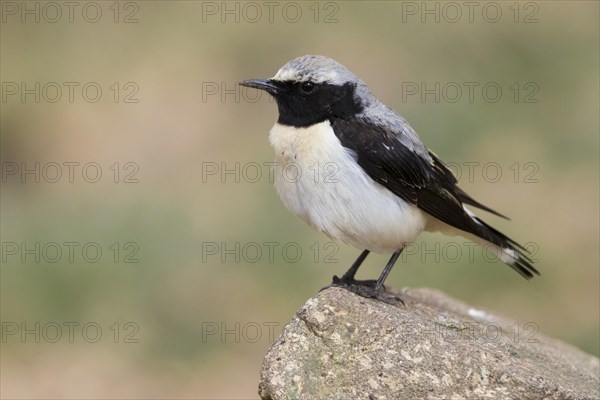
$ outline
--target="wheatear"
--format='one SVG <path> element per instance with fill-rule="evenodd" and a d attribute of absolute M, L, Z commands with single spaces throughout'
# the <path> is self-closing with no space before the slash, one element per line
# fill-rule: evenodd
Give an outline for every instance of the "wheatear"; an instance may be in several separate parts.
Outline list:
<path fill-rule="evenodd" d="M 406 244 L 414 241 L 422 231 L 439 231 L 452 235 L 460 235 L 483 245 L 528 280 L 538 273 L 525 248 L 481 220 L 464 205 L 469 205 L 502 216 L 472 198 L 458 187 L 456 178 L 438 157 L 424 146 L 416 133 L 405 120 L 373 96 L 365 84 L 345 67 L 334 60 L 323 56 L 309 55 L 290 60 L 270 79 L 244 80 L 241 85 L 264 90 L 275 98 L 280 116 L 270 131 L 269 140 L 276 153 L 275 187 L 285 206 L 309 225 L 333 239 L 339 240 L 364 251 L 341 278 L 334 277 L 334 285 L 344 286 L 366 297 L 378 297 L 386 278 Z M 370 251 L 393 254 L 377 281 L 355 281 L 355 273 Z M 286 167 L 293 163 L 300 172 L 295 179 L 285 179 Z"/>

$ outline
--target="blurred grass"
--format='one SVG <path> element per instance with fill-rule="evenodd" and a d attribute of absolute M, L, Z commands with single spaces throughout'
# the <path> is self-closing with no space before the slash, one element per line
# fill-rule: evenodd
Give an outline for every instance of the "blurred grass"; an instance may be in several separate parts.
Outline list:
<path fill-rule="evenodd" d="M 495 162 L 502 166 L 504 177 L 494 184 L 477 175 L 472 183 L 462 178 L 461 186 L 478 199 L 513 218 L 511 222 L 485 216 L 487 220 L 519 241 L 538 243 L 541 276 L 528 283 L 500 263 L 488 263 L 478 251 L 473 262 L 409 258 L 389 276 L 390 286 L 432 286 L 479 307 L 492 309 L 523 322 L 535 322 L 543 333 L 566 341 L 599 356 L 599 123 L 598 2 L 539 2 L 538 24 L 516 24 L 508 17 L 497 22 L 420 23 L 417 18 L 399 24 L 402 2 L 339 2 L 338 24 L 315 23 L 308 17 L 292 25 L 279 17 L 274 23 L 221 22 L 218 16 L 202 23 L 201 2 L 139 2 L 138 24 L 115 24 L 105 17 L 98 23 L 1 23 L 0 30 L 1 82 L 100 82 L 106 96 L 99 103 L 2 101 L 0 119 L 2 162 L 98 162 L 106 175 L 98 182 L 21 183 L 13 179 L 2 183 L 0 234 L 3 242 L 98 242 L 106 253 L 100 262 L 22 263 L 13 257 L 1 265 L 1 322 L 98 322 L 105 331 L 97 344 L 82 340 L 38 343 L 11 337 L 2 344 L 0 387 L 4 398 L 255 398 L 260 362 L 270 342 L 265 328 L 256 343 L 234 335 L 202 337 L 207 323 L 225 324 L 226 329 L 274 322 L 278 333 L 302 303 L 352 262 L 359 252 L 340 243 L 332 263 L 323 262 L 330 239 L 309 229 L 284 209 L 264 171 L 257 183 L 201 176 L 203 163 L 261 163 L 273 160 L 266 133 L 276 118 L 276 106 L 264 97 L 255 103 L 229 95 L 202 97 L 203 83 L 225 84 L 231 90 L 243 78 L 270 76 L 290 58 L 311 52 L 337 58 L 367 82 L 374 94 L 407 118 L 426 144 L 447 162 Z M 417 95 L 402 101 L 402 82 L 498 82 L 506 92 L 498 103 L 484 102 L 479 95 L 474 102 L 420 101 Z M 212 256 L 203 262 L 202 243 L 273 243 L 298 243 L 304 252 L 298 263 L 287 262 L 279 251 L 271 263 L 264 254 L 257 262 Z M 138 104 L 111 103 L 108 85 L 134 81 L 139 87 Z M 113 263 L 107 246 L 134 241 L 139 247 L 138 264 Z M 538 103 L 512 102 L 508 88 L 513 82 L 534 82 L 539 86 Z M 129 161 L 139 164 L 138 184 L 114 183 L 108 166 Z M 136 322 L 138 343 L 114 343 L 109 327 L 115 322 Z M 514 182 L 508 168 L 516 162 L 538 164 L 537 183 Z M 377 276 L 388 257 L 375 255 L 366 262 L 360 276 Z M 436 235 L 422 235 L 427 248 L 457 240 Z M 318 263 L 313 261 L 315 242 L 320 248 Z M 231 385 L 231 376 L 241 377 L 238 385 Z"/>

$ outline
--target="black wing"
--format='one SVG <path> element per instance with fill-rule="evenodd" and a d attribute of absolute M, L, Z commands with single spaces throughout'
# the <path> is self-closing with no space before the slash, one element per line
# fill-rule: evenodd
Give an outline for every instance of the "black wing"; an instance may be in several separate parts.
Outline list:
<path fill-rule="evenodd" d="M 461 189 L 457 185 L 457 181 L 451 170 L 432 152 L 429 149 L 429 156 L 432 158 L 435 169 L 440 171 L 447 175 L 447 179 L 454 182 L 454 193 L 458 200 L 462 203 L 467 204 L 488 212 L 505 219 L 509 220 L 509 218 L 498 212 L 486 206 L 474 199 Z"/>
<path fill-rule="evenodd" d="M 463 203 L 469 204 L 501 216 L 502 215 L 474 200 L 458 187 L 456 177 L 433 153 L 429 152 L 430 161 L 400 142 L 398 133 L 381 126 L 372 124 L 358 118 L 352 119 L 335 119 L 331 121 L 333 130 L 343 146 L 355 152 L 357 156 L 357 162 L 371 178 L 401 198 L 449 225 L 477 236 L 502 248 L 507 248 L 515 251 L 518 257 L 513 265 L 508 264 L 526 278 L 533 277 L 532 272 L 537 273 L 523 247 L 477 218 L 469 216 L 463 207 Z"/>

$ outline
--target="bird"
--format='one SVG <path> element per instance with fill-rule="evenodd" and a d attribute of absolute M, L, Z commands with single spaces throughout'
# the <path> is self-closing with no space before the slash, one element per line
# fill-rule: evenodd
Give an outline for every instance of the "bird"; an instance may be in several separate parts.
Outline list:
<path fill-rule="evenodd" d="M 364 82 L 343 65 L 331 58 L 319 55 L 306 55 L 291 60 L 281 67 L 272 78 L 243 80 L 240 85 L 265 91 L 274 98 L 278 108 L 278 119 L 269 132 L 269 141 L 275 151 L 274 186 L 285 207 L 313 228 L 332 238 L 363 251 L 342 277 L 334 276 L 332 285 L 345 287 L 364 297 L 386 299 L 384 282 L 406 245 L 415 241 L 421 232 L 426 231 L 462 236 L 483 246 L 527 280 L 540 273 L 534 266 L 527 249 L 480 219 L 468 206 L 482 210 L 503 218 L 508 218 L 477 201 L 460 188 L 454 174 L 421 140 L 405 119 L 375 97 Z M 378 279 L 358 281 L 355 277 L 357 271 L 370 252 L 392 255 Z"/>

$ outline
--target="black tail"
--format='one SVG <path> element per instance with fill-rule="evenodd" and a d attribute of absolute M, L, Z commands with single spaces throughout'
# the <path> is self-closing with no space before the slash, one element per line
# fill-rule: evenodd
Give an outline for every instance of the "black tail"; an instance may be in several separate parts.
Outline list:
<path fill-rule="evenodd" d="M 531 279 L 536 275 L 540 275 L 539 271 L 533 266 L 533 262 L 529 255 L 529 251 L 518 243 L 476 217 L 472 215 L 472 219 L 480 225 L 481 234 L 478 232 L 477 236 L 497 246 L 497 255 L 500 259 L 526 279 Z M 489 250 L 493 252 L 491 248 Z"/>

